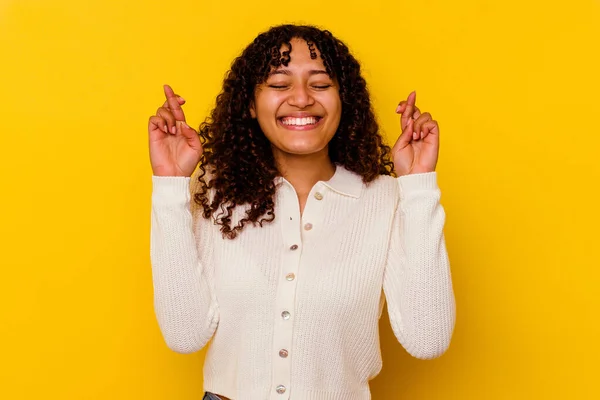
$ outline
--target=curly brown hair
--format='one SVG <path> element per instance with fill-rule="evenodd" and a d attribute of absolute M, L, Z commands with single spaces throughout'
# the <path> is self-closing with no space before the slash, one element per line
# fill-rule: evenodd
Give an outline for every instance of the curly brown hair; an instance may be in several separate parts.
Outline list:
<path fill-rule="evenodd" d="M 279 174 L 270 143 L 250 113 L 250 106 L 254 100 L 255 88 L 266 80 L 271 69 L 290 64 L 291 39 L 302 39 L 307 43 L 313 59 L 317 57 L 314 48 L 318 49 L 327 72 L 332 78 L 338 81 L 342 109 L 340 123 L 334 136 L 329 143 L 328 150 L 330 161 L 360 175 L 365 183 L 371 182 L 380 175 L 393 175 L 393 164 L 390 160 L 390 148 L 383 143 L 372 107 L 366 83 L 360 72 L 360 64 L 350 53 L 348 47 L 328 31 L 313 26 L 288 24 L 273 27 L 257 36 L 234 61 L 224 80 L 222 90 L 216 99 L 216 106 L 200 127 L 199 135 L 204 148 L 197 176 L 198 192 L 194 193 L 194 201 L 203 208 L 203 218 L 214 218 L 225 238 L 234 239 L 248 222 L 260 225 L 274 220 L 274 196 L 276 189 L 274 180 Z M 232 228 L 232 212 L 237 205 L 249 204 L 245 216 Z M 211 178 L 204 178 L 208 172 Z"/>

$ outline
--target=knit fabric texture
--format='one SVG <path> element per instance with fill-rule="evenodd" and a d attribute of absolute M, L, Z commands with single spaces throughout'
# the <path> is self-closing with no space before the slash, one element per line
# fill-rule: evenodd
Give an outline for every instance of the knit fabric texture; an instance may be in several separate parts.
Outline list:
<path fill-rule="evenodd" d="M 444 235 L 445 213 L 441 204 L 436 172 L 408 175 L 400 177 L 382 176 L 366 185 L 357 174 L 338 166 L 330 181 L 319 181 L 312 188 L 302 214 L 294 187 L 283 177 L 276 178 L 275 220 L 262 226 L 248 224 L 235 240 L 224 239 L 213 219 L 203 219 L 200 208 L 191 198 L 198 188 L 196 177 L 152 177 L 151 256 L 155 314 L 167 347 L 179 353 L 193 353 L 208 345 L 204 368 L 204 390 L 236 400 L 370 400 L 369 383 L 382 369 L 379 335 L 379 319 L 386 302 L 393 332 L 404 348 L 414 357 L 425 359 L 439 357 L 449 346 L 455 323 L 455 301 Z M 234 208 L 232 220 L 234 224 L 245 215 L 246 205 Z"/>

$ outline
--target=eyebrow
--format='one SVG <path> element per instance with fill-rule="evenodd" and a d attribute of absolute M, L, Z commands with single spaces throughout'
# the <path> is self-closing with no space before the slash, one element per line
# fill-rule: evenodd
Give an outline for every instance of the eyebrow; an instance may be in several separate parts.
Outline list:
<path fill-rule="evenodd" d="M 271 71 L 268 76 L 276 75 L 277 74 L 281 74 L 289 76 L 293 75 L 291 71 L 287 69 L 276 69 L 278 70 Z M 329 76 L 329 74 L 324 70 L 311 70 L 307 72 L 310 76 L 323 74 Z"/>

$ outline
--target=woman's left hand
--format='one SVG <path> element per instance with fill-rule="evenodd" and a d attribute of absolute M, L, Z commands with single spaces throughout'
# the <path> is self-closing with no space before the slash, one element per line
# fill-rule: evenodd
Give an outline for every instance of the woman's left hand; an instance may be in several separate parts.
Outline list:
<path fill-rule="evenodd" d="M 415 106 L 416 96 L 416 92 L 412 91 L 406 100 L 401 102 L 397 108 L 396 113 L 402 114 L 401 121 L 402 133 L 395 144 L 392 150 L 392 155 L 395 171 L 398 176 L 421 173 L 434 172 L 437 163 L 439 151 L 439 130 L 438 123 L 426 112 L 421 114 L 419 109 Z"/>

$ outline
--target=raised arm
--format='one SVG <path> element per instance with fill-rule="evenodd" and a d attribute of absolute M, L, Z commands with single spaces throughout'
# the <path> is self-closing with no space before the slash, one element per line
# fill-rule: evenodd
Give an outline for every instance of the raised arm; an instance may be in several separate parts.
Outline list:
<path fill-rule="evenodd" d="M 443 232 L 445 214 L 440 202 L 440 192 L 436 182 L 436 172 L 404 176 L 397 179 L 400 187 L 401 197 L 395 213 L 384 278 L 384 288 L 390 321 L 394 334 L 406 350 L 415 357 L 425 359 L 437 358 L 444 353 L 449 346 L 455 323 L 455 302 L 452 284 L 450 267 Z"/>
<path fill-rule="evenodd" d="M 411 355 L 425 359 L 438 357 L 448 349 L 454 328 L 456 309 L 449 263 L 443 231 L 446 216 L 440 202 L 440 193 L 435 170 L 438 158 L 440 133 L 438 124 L 428 112 L 421 113 L 416 104 L 416 92 L 411 92 L 406 101 L 401 101 L 396 110 L 401 116 L 402 133 L 392 149 L 394 168 L 398 175 L 399 197 L 395 212 L 384 279 L 384 287 L 391 324 L 396 337 Z"/>
<path fill-rule="evenodd" d="M 150 155 L 153 172 L 152 180 L 151 257 L 155 312 L 161 332 L 169 348 L 179 353 L 190 353 L 202 349 L 213 335 L 218 324 L 219 315 L 217 302 L 214 293 L 212 267 L 210 263 L 212 248 L 209 222 L 198 216 L 194 219 L 190 188 L 191 176 L 200 159 L 202 149 L 197 133 L 185 123 L 185 117 L 181 108 L 184 100 L 174 94 L 170 87 L 165 86 L 166 102 L 149 121 L 149 137 Z"/>

